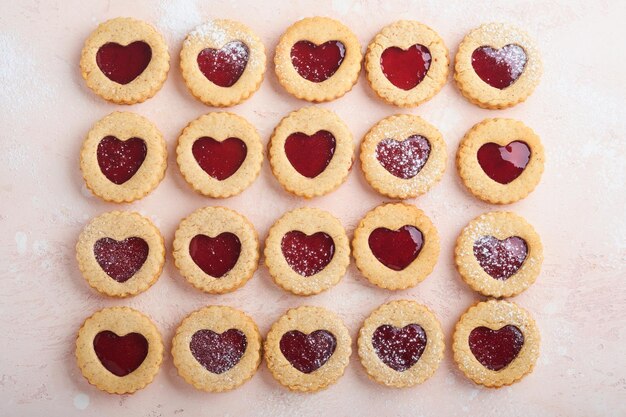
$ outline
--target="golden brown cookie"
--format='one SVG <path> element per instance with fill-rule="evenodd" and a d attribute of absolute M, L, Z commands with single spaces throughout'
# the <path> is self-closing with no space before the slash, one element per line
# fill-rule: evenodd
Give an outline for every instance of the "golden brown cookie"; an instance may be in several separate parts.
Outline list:
<path fill-rule="evenodd" d="M 208 306 L 194 312 L 187 316 L 180 324 L 172 341 L 172 350 L 173 362 L 182 378 L 197 389 L 212 392 L 221 392 L 235 389 L 252 378 L 261 362 L 261 348 L 262 338 L 254 321 L 241 311 L 225 306 Z"/>
<path fill-rule="evenodd" d="M 149 219 L 134 212 L 123 212 L 115 211 L 100 215 L 91 221 L 83 230 L 76 246 L 76 255 L 79 268 L 89 285 L 101 293 L 112 297 L 124 297 L 135 295 L 148 289 L 154 284 L 161 274 L 165 260 L 165 250 L 163 238 L 159 231 Z"/>
<path fill-rule="evenodd" d="M 204 115 L 189 123 L 178 138 L 177 153 L 177 162 L 183 176 L 190 185 L 198 192 L 211 198 L 224 198 L 239 194 L 257 178 L 263 161 L 263 146 L 258 133 L 254 127 L 242 117 L 231 113 L 221 112 Z"/>
<path fill-rule="evenodd" d="M 440 36 L 429 27 L 416 21 L 402 20 L 391 24 L 382 29 L 369 44 L 365 58 L 365 67 L 369 84 L 378 96 L 387 103 L 402 107 L 413 107 L 428 101 L 441 90 L 447 80 L 449 63 L 448 50 Z"/>
<path fill-rule="evenodd" d="M 290 26 L 281 37 L 277 45 L 274 59 L 276 74 L 281 85 L 291 94 L 298 98 L 313 102 L 321 102 L 333 100 L 342 96 L 352 89 L 358 78 L 361 67 L 362 56 L 360 43 L 352 31 L 337 20 L 325 17 L 304 18 Z"/>
<path fill-rule="evenodd" d="M 446 145 L 440 132 L 433 126 L 418 116 L 405 114 L 386 117 L 371 128 L 362 141 L 360 156 L 362 170 L 367 181 L 378 192 L 389 197 L 398 199 L 413 198 L 425 193 L 441 179 L 445 170 L 447 161 L 447 154 Z"/>
<path fill-rule="evenodd" d="M 453 338 L 454 359 L 462 372 L 470 379 L 476 383 L 492 388 L 497 388 L 517 382 L 533 370 L 539 354 L 540 346 L 540 334 L 535 322 L 527 311 L 510 302 L 491 300 L 486 302 L 481 302 L 469 308 L 467 312 L 463 314 L 457 324 Z"/>
<path fill-rule="evenodd" d="M 130 202 L 142 198 L 153 190 L 163 179 L 167 164 L 167 152 L 166 145 L 161 133 L 154 124 L 142 116 L 128 112 L 113 112 L 96 123 L 89 132 L 82 146 L 80 157 L 80 166 L 87 188 L 95 195 L 109 202 Z"/>
<path fill-rule="evenodd" d="M 113 394 L 130 394 L 150 384 L 159 370 L 163 355 L 163 346 L 161 336 L 158 330 L 148 317 L 133 309 L 126 307 L 114 307 L 100 310 L 85 320 L 77 335 L 75 356 L 80 370 L 89 383 L 101 390 Z"/>
<path fill-rule="evenodd" d="M 542 72 L 542 62 L 538 51 L 534 43 L 526 33 L 515 27 L 500 23 L 489 23 L 472 30 L 463 40 L 459 46 L 455 59 L 455 81 L 461 92 L 469 101 L 481 107 L 491 109 L 502 109 L 510 107 L 526 100 L 539 83 Z"/>
<path fill-rule="evenodd" d="M 265 262 L 275 283 L 284 289 L 298 295 L 311 295 L 319 293 L 333 286 L 339 282 L 345 273 L 350 261 L 350 244 L 345 231 L 339 220 L 327 212 L 316 208 L 306 208 L 295 209 L 287 213 L 277 220 L 270 229 L 265 245 Z"/>
<path fill-rule="evenodd" d="M 509 204 L 524 198 L 533 191 L 539 182 L 544 169 L 545 157 L 543 147 L 539 138 L 533 130 L 520 121 L 509 119 L 487 119 L 473 126 L 466 134 L 459 146 L 456 161 L 457 169 L 462 180 L 471 193 L 481 200 L 494 204 Z"/>
<path fill-rule="evenodd" d="M 225 107 L 238 104 L 249 98 L 260 86 L 263 79 L 266 67 L 266 60 L 265 49 L 261 41 L 253 31 L 243 24 L 236 21 L 219 19 L 207 22 L 193 30 L 185 39 L 180 55 L 180 64 L 182 75 L 189 90 L 197 99 L 210 106 L 219 107 Z"/>
<path fill-rule="evenodd" d="M 353 254 L 357 267 L 370 282 L 382 288 L 393 290 L 405 289 L 416 285 L 427 277 L 432 271 L 438 259 L 440 248 L 439 236 L 437 230 L 431 221 L 422 211 L 411 205 L 402 203 L 395 204 L 384 204 L 368 212 L 358 225 L 352 242 Z"/>
<path fill-rule="evenodd" d="M 374 310 L 364 322 L 359 332 L 358 351 L 361 362 L 372 379 L 380 384 L 397 388 L 408 387 L 420 384 L 432 376 L 438 367 L 445 349 L 444 336 L 439 322 L 434 314 L 428 308 L 413 301 L 401 300 L 387 303 Z"/>
<path fill-rule="evenodd" d="M 269 370 L 278 382 L 292 391 L 313 392 L 323 389 L 336 382 L 343 374 L 348 364 L 351 353 L 351 338 L 348 330 L 336 314 L 321 307 L 303 306 L 290 310 L 273 324 L 267 335 L 264 346 L 265 359 Z"/>
<path fill-rule="evenodd" d="M 475 290 L 486 296 L 497 297 L 508 297 L 517 295 L 525 290 L 535 282 L 540 271 L 543 260 L 543 249 L 540 238 L 531 225 L 521 217 L 511 212 L 490 212 L 473 219 L 463 230 L 456 241 L 455 256 L 456 267 L 464 281 Z"/>
<path fill-rule="evenodd" d="M 173 253 L 175 264 L 183 276 L 193 285 L 197 288 L 208 293 L 219 294 L 233 291 L 244 285 L 253 275 L 258 266 L 259 254 L 259 240 L 253 225 L 242 215 L 230 209 L 222 207 L 205 207 L 197 210 L 181 221 L 176 231 L 173 246 Z"/>
<path fill-rule="evenodd" d="M 82 75 L 90 89 L 106 100 L 119 104 L 132 104 L 142 102 L 152 97 L 159 91 L 166 79 L 169 69 L 169 53 L 163 36 L 147 23 L 136 19 L 119 17 L 109 20 L 101 24 L 90 35 L 86 41 L 81 54 L 80 67 Z"/>

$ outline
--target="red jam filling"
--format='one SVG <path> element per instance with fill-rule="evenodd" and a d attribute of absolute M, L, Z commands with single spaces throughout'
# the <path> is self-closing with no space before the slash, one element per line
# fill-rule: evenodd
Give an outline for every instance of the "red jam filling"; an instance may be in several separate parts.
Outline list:
<path fill-rule="evenodd" d="M 110 238 L 102 238 L 96 241 L 93 249 L 95 258 L 98 263 L 105 273 L 118 282 L 123 283 L 130 279 L 142 266 L 145 262 L 149 253 L 149 247 L 146 241 L 138 237 L 131 237 L 121 241 Z"/>
<path fill-rule="evenodd" d="M 528 252 L 527 243 L 521 238 L 516 236 L 501 240 L 491 236 L 483 236 L 474 243 L 473 250 L 474 255 L 480 265 L 487 274 L 496 279 L 505 280 L 515 274 L 520 268 L 526 259 Z"/>
<path fill-rule="evenodd" d="M 432 58 L 429 50 L 425 45 L 416 44 L 405 50 L 398 47 L 389 47 L 381 54 L 381 65 L 382 71 L 386 78 L 395 86 L 404 90 L 410 90 L 419 84 L 425 77 L 430 67 Z"/>
<path fill-rule="evenodd" d="M 151 61 L 152 55 L 151 47 L 146 43 L 142 41 L 136 41 L 125 46 L 113 42 L 107 43 L 100 47 L 96 55 L 96 62 L 99 68 L 106 77 L 119 84 L 125 85 L 131 82 L 139 76 L 147 67 Z"/>
<path fill-rule="evenodd" d="M 243 73 L 247 65 L 249 57 L 249 49 L 246 44 L 239 41 L 231 41 L 219 50 L 210 48 L 203 49 L 197 56 L 197 62 L 200 70 L 209 81 L 221 87 L 230 87 L 236 83 Z"/>
<path fill-rule="evenodd" d="M 397 141 L 393 139 L 385 139 L 379 142 L 376 148 L 376 158 L 387 171 L 398 178 L 407 179 L 415 177 L 421 170 L 426 163 L 429 157 L 431 149 L 430 144 L 425 137 L 418 135 L 413 135 L 402 141 Z"/>
<path fill-rule="evenodd" d="M 142 364 L 146 357 L 149 349 L 148 342 L 142 334 L 136 333 L 130 333 L 123 336 L 119 336 L 113 332 L 108 330 L 97 333 L 93 341 L 93 345 L 96 355 L 104 367 L 113 374 L 120 377 L 126 376 L 134 371 Z"/>
<path fill-rule="evenodd" d="M 189 347 L 192 354 L 199 363 L 210 372 L 216 374 L 222 374 L 235 366 L 242 359 L 247 347 L 247 339 L 244 333 L 237 329 L 230 329 L 220 334 L 207 329 L 202 329 L 194 333 L 191 339 Z"/>
<path fill-rule="evenodd" d="M 522 174 L 530 159 L 531 151 L 529 147 L 526 143 L 519 141 L 514 141 L 505 146 L 499 146 L 498 144 L 490 142 L 485 144 L 480 147 L 477 153 L 477 157 L 479 164 L 485 173 L 493 180 L 501 184 L 509 184 Z"/>
<path fill-rule="evenodd" d="M 308 374 L 320 368 L 330 359 L 336 348 L 336 339 L 333 334 L 325 330 L 317 330 L 307 335 L 297 330 L 292 330 L 282 335 L 279 345 L 281 351 L 284 356 L 294 368 L 303 373 Z"/>
<path fill-rule="evenodd" d="M 128 181 L 139 170 L 145 159 L 147 152 L 147 147 L 144 140 L 136 137 L 123 141 L 113 136 L 106 136 L 99 143 L 97 149 L 97 160 L 100 168 L 105 177 L 115 184 L 120 185 Z"/>
<path fill-rule="evenodd" d="M 293 167 L 302 175 L 309 178 L 315 178 L 324 171 L 330 162 L 334 154 L 336 146 L 336 140 L 332 133 L 322 130 L 310 136 L 300 132 L 293 133 L 286 139 L 284 147 L 287 158 Z"/>
<path fill-rule="evenodd" d="M 334 255 L 335 248 L 333 239 L 327 234 L 323 232 L 318 232 L 309 236 L 300 231 L 290 231 L 284 235 L 281 241 L 281 249 L 285 259 L 291 268 L 299 274 L 305 277 L 311 276 L 316 274 L 325 268 L 331 261 Z"/>
<path fill-rule="evenodd" d="M 414 226 L 406 225 L 394 231 L 386 228 L 376 228 L 370 235 L 368 241 L 370 249 L 374 255 L 382 264 L 391 269 L 397 271 L 403 270 L 414 261 L 422 249 L 424 242 L 424 238 L 422 232 Z"/>
<path fill-rule="evenodd" d="M 189 253 L 194 262 L 207 274 L 215 278 L 220 278 L 229 272 L 236 264 L 239 258 L 241 249 L 241 244 L 239 239 L 235 234 L 228 232 L 224 232 L 215 237 L 211 237 L 201 234 L 197 235 L 191 239 L 189 246 Z"/>
<path fill-rule="evenodd" d="M 423 328 L 417 324 L 409 324 L 402 328 L 398 328 L 390 325 L 383 325 L 378 327 L 375 331 L 372 337 L 372 344 L 377 355 L 381 360 L 385 364 L 396 371 L 402 372 L 412 367 L 420 358 L 425 349 L 427 342 L 427 337 Z"/>
<path fill-rule="evenodd" d="M 472 353 L 481 364 L 492 371 L 498 371 L 507 367 L 518 355 L 524 343 L 524 337 L 520 329 L 512 325 L 507 325 L 498 330 L 493 330 L 486 327 L 478 327 L 472 330 L 468 339 L 469 346 Z"/>
<path fill-rule="evenodd" d="M 483 46 L 476 49 L 472 55 L 472 65 L 477 75 L 486 83 L 493 87 L 501 90 L 506 88 L 513 84 L 522 74 L 527 61 L 527 57 L 523 48 L 517 45 L 509 44 L 500 49 L 495 49 L 488 46 Z"/>
<path fill-rule="evenodd" d="M 220 181 L 227 179 L 235 173 L 240 167 L 244 161 L 247 155 L 247 146 L 241 139 L 233 137 L 228 138 L 220 142 L 210 137 L 203 137 L 196 140 L 192 147 L 192 152 L 194 157 L 202 169 L 210 176 Z"/>
<path fill-rule="evenodd" d="M 333 40 L 317 45 L 309 41 L 302 40 L 294 44 L 291 50 L 291 60 L 294 67 L 300 76 L 309 81 L 317 83 L 324 81 L 332 76 L 338 69 L 342 63 L 346 52 L 345 46 L 342 42 Z"/>

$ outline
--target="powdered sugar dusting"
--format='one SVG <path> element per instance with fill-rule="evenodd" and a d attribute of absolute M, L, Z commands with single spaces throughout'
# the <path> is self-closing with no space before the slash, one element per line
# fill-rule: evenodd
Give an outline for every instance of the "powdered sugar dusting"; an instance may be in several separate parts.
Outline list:
<path fill-rule="evenodd" d="M 385 139 L 378 143 L 375 152 L 376 159 L 380 162 L 382 166 L 394 176 L 405 179 L 413 178 L 420 172 L 427 161 L 431 150 L 428 140 L 422 136 L 414 135 L 401 142 L 391 139 Z"/>

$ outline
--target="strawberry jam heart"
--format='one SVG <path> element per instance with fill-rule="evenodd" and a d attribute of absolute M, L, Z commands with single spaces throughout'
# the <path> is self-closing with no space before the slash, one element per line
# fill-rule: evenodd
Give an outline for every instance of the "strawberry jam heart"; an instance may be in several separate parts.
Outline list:
<path fill-rule="evenodd" d="M 247 146 L 241 139 L 233 137 L 228 138 L 220 142 L 210 137 L 202 137 L 195 141 L 192 147 L 192 152 L 196 160 L 200 166 L 207 174 L 216 179 L 221 181 L 226 179 L 233 175 L 240 167 L 244 161 L 247 155 Z"/>
<path fill-rule="evenodd" d="M 505 146 L 499 146 L 498 144 L 490 142 L 485 144 L 480 147 L 477 153 L 477 157 L 479 164 L 485 173 L 493 180 L 501 184 L 507 184 L 519 177 L 529 162 L 531 153 L 530 149 L 526 143 L 519 141 L 514 141 Z"/>
<path fill-rule="evenodd" d="M 194 262 L 207 274 L 213 277 L 218 278 L 222 277 L 234 267 L 239 259 L 241 248 L 241 244 L 239 239 L 235 234 L 228 232 L 224 232 L 213 238 L 202 234 L 197 235 L 190 241 L 189 248 L 190 255 Z"/>
<path fill-rule="evenodd" d="M 131 82 L 135 79 L 146 69 L 150 62 L 152 57 L 151 47 L 146 43 L 142 41 L 136 41 L 124 46 L 114 42 L 107 43 L 100 47 L 96 55 L 96 63 L 105 76 L 116 83 L 125 85 Z"/>
<path fill-rule="evenodd" d="M 297 330 L 293 330 L 286 333 L 282 336 L 279 344 L 281 352 L 294 368 L 303 373 L 309 374 L 323 366 L 330 358 L 336 349 L 336 339 L 333 334 L 325 330 L 317 330 L 307 335 Z"/>
<path fill-rule="evenodd" d="M 95 258 L 98 263 L 105 273 L 118 282 L 123 283 L 129 279 L 140 269 L 147 259 L 149 252 L 149 247 L 146 241 L 138 237 L 131 237 L 121 241 L 110 238 L 102 238 L 96 241 L 93 248 Z"/>
<path fill-rule="evenodd" d="M 402 372 L 410 368 L 418 361 L 425 349 L 427 342 L 427 337 L 423 328 L 417 324 L 409 324 L 402 328 L 398 328 L 390 325 L 383 325 L 378 327 L 375 331 L 372 337 L 372 344 L 377 355 L 381 361 L 391 368 L 399 372 Z"/>
<path fill-rule="evenodd" d="M 518 271 L 527 257 L 528 251 L 527 244 L 522 238 L 515 236 L 503 240 L 499 240 L 492 236 L 483 236 L 474 243 L 473 252 L 478 262 L 485 272 L 495 279 L 506 280 Z"/>
<path fill-rule="evenodd" d="M 139 169 L 145 160 L 147 152 L 147 147 L 144 140 L 136 137 L 123 141 L 113 136 L 106 136 L 99 143 L 97 149 L 97 160 L 100 168 L 105 177 L 115 184 L 120 185 L 128 181 Z"/>
<path fill-rule="evenodd" d="M 335 137 L 329 131 L 321 130 L 310 136 L 300 132 L 293 133 L 287 137 L 284 147 L 287 158 L 293 167 L 302 175 L 309 178 L 314 178 L 323 172 L 330 162 L 334 154 L 336 145 Z"/>
<path fill-rule="evenodd" d="M 346 52 L 344 44 L 340 41 L 332 40 L 319 45 L 303 40 L 294 44 L 290 53 L 292 63 L 299 75 L 309 81 L 317 83 L 324 81 L 332 76 L 338 69 L 342 63 Z"/>
<path fill-rule="evenodd" d="M 486 83 L 493 87 L 501 90 L 510 86 L 519 78 L 523 71 L 527 61 L 527 57 L 524 49 L 517 45 L 509 44 L 500 49 L 495 49 L 488 46 L 483 46 L 476 49 L 472 54 L 472 65 L 477 75 Z"/>
<path fill-rule="evenodd" d="M 487 368 L 494 371 L 498 371 L 508 366 L 518 355 L 524 343 L 524 337 L 522 332 L 515 326 L 511 325 L 507 325 L 498 330 L 493 330 L 486 327 L 477 327 L 471 331 L 468 340 L 470 349 L 473 354 L 480 363 Z"/>
<path fill-rule="evenodd" d="M 398 178 L 409 179 L 417 175 L 421 170 L 427 161 L 429 157 L 431 149 L 430 144 L 425 137 L 418 135 L 413 135 L 402 141 L 397 141 L 393 139 L 385 139 L 379 142 L 376 148 L 376 158 L 387 171 Z"/>
<path fill-rule="evenodd" d="M 374 255 L 382 264 L 391 269 L 397 271 L 403 270 L 414 261 L 420 252 L 424 243 L 423 234 L 416 226 L 406 225 L 394 231 L 386 228 L 378 228 L 372 231 L 368 239 L 368 243 L 371 250 Z"/>
<path fill-rule="evenodd" d="M 398 47 L 392 47 L 385 49 L 381 56 L 381 69 L 386 78 L 395 86 L 404 90 L 410 90 L 419 84 L 425 77 L 430 67 L 432 58 L 429 50 L 425 45 L 416 44 L 405 50 Z"/>
<path fill-rule="evenodd" d="M 284 235 L 281 241 L 281 249 L 285 259 L 291 268 L 299 274 L 306 277 L 314 275 L 321 271 L 329 264 L 333 257 L 335 248 L 333 239 L 327 234 L 323 232 L 318 232 L 309 236 L 300 231 L 290 231 Z"/>
<path fill-rule="evenodd" d="M 239 41 L 232 41 L 220 49 L 205 48 L 197 55 L 197 62 L 200 70 L 209 81 L 221 87 L 230 87 L 236 83 L 243 73 L 247 65 L 249 57 L 249 49 L 246 44 Z"/>
<path fill-rule="evenodd" d="M 195 359 L 205 368 L 210 372 L 216 374 L 222 374 L 235 366 L 241 359 L 247 348 L 247 339 L 244 333 L 237 329 L 230 329 L 220 334 L 206 329 L 202 329 L 194 333 L 190 342 L 190 350 Z"/>
<path fill-rule="evenodd" d="M 93 343 L 94 350 L 99 360 L 106 369 L 115 375 L 121 377 L 128 375 L 137 369 L 144 361 L 148 353 L 148 342 L 142 334 L 136 333 L 130 333 L 123 336 L 119 336 L 113 332 L 106 330 L 98 333 L 95 337 Z"/>

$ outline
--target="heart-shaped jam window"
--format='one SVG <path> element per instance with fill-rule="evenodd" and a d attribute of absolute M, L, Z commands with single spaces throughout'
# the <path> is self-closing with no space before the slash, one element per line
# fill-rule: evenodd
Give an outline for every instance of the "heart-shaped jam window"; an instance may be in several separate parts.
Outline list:
<path fill-rule="evenodd" d="M 119 84 L 125 85 L 131 82 L 135 79 L 146 69 L 150 62 L 152 57 L 152 51 L 150 46 L 146 43 L 142 41 L 135 41 L 125 46 L 112 42 L 107 43 L 101 46 L 97 52 L 96 57 L 96 62 L 99 68 L 106 77 Z"/>
<path fill-rule="evenodd" d="M 396 371 L 402 372 L 410 368 L 419 360 L 425 349 L 427 342 L 427 335 L 423 328 L 417 324 L 410 324 L 400 328 L 389 325 L 383 325 L 378 327 L 373 334 L 372 339 L 372 344 L 377 355 L 381 360 L 385 364 Z"/>
<path fill-rule="evenodd" d="M 286 138 L 284 148 L 287 158 L 296 171 L 302 175 L 309 178 L 315 178 L 324 171 L 329 164 L 334 154 L 336 146 L 336 141 L 333 134 L 325 130 L 321 130 L 310 136 L 300 132 L 293 133 Z"/>
<path fill-rule="evenodd" d="M 105 136 L 99 143 L 97 149 L 97 160 L 101 171 L 105 177 L 115 184 L 120 185 L 128 181 L 139 169 L 145 160 L 147 153 L 147 147 L 145 142 L 142 138 L 133 137 L 123 141 L 113 136 Z"/>
<path fill-rule="evenodd" d="M 410 90 L 422 82 L 430 67 L 432 59 L 429 49 L 425 46 L 420 44 L 415 44 L 405 50 L 398 47 L 389 47 L 383 51 L 380 62 L 382 71 L 386 78 L 395 86 L 404 90 Z"/>
<path fill-rule="evenodd" d="M 394 231 L 386 228 L 378 228 L 372 231 L 368 239 L 369 247 L 373 254 L 382 264 L 391 269 L 397 271 L 403 270 L 413 262 L 419 254 L 424 244 L 424 238 L 422 233 L 417 227 L 410 225 L 406 225 Z"/>
<path fill-rule="evenodd" d="M 329 78 L 338 70 L 344 59 L 346 51 L 345 46 L 341 41 L 331 40 L 319 45 L 317 45 L 309 41 L 303 40 L 293 44 L 290 55 L 292 63 L 299 75 L 309 81 L 317 83 L 325 81 Z"/>
<path fill-rule="evenodd" d="M 110 238 L 102 238 L 96 241 L 93 248 L 95 259 L 105 273 L 117 282 L 123 283 L 130 279 L 144 264 L 149 254 L 149 247 L 147 243 L 144 239 L 137 237 L 130 237 L 121 241 Z"/>
<path fill-rule="evenodd" d="M 487 274 L 496 279 L 505 280 L 515 274 L 520 268 L 526 259 L 528 252 L 526 241 L 519 237 L 515 236 L 500 240 L 492 236 L 484 236 L 474 242 L 473 252 L 479 264 Z"/>
<path fill-rule="evenodd" d="M 510 44 L 498 49 L 487 46 L 483 46 L 476 49 L 472 54 L 471 60 L 473 68 L 477 75 L 486 83 L 493 87 L 501 90 L 506 88 L 513 84 L 522 74 L 527 61 L 527 57 L 523 48 L 517 45 Z"/>
<path fill-rule="evenodd" d="M 249 57 L 249 49 L 247 45 L 239 41 L 233 41 L 228 43 L 220 49 L 205 48 L 197 55 L 197 62 L 200 70 L 209 81 L 221 87 L 230 87 L 236 83 L 243 73 L 247 65 Z"/>
<path fill-rule="evenodd" d="M 331 261 L 334 255 L 335 247 L 332 237 L 323 232 L 318 232 L 309 236 L 300 231 L 290 231 L 284 235 L 281 241 L 281 249 L 286 261 L 293 270 L 304 277 L 308 277 L 316 274 L 324 269 Z"/>
<path fill-rule="evenodd" d="M 221 374 L 229 370 L 239 363 L 245 352 L 247 347 L 247 339 L 244 333 L 237 329 L 230 329 L 220 334 L 207 329 L 202 329 L 194 333 L 190 342 L 190 350 L 195 359 L 206 369 L 210 372 L 216 374 Z"/>
<path fill-rule="evenodd" d="M 336 348 L 336 339 L 334 335 L 326 330 L 317 330 L 307 335 L 297 330 L 292 330 L 282 335 L 279 345 L 281 351 L 284 356 L 294 368 L 303 373 L 308 374 L 313 372 L 321 367 L 330 359 Z"/>
<path fill-rule="evenodd" d="M 485 367 L 493 371 L 498 371 L 508 366 L 518 355 L 524 343 L 524 336 L 520 329 L 513 325 L 507 325 L 496 331 L 486 327 L 477 327 L 471 331 L 468 340 L 469 346 L 471 351 L 478 361 Z"/>
<path fill-rule="evenodd" d="M 221 142 L 209 137 L 203 137 L 196 140 L 192 147 L 192 154 L 202 169 L 210 176 L 220 181 L 227 179 L 235 173 L 241 166 L 247 155 L 247 146 L 240 138 L 230 137 Z"/>
<path fill-rule="evenodd" d="M 420 135 L 413 135 L 402 141 L 397 141 L 393 139 L 385 139 L 379 142 L 376 148 L 376 158 L 387 171 L 396 177 L 404 179 L 409 179 L 415 177 L 422 169 L 428 160 L 431 150 L 429 141 L 424 137 Z"/>
<path fill-rule="evenodd" d="M 142 334 L 138 333 L 130 333 L 123 336 L 119 336 L 113 332 L 108 330 L 97 333 L 93 341 L 93 345 L 96 355 L 104 367 L 113 374 L 120 377 L 126 376 L 136 370 L 144 361 L 148 353 L 149 347 L 148 342 Z"/>
<path fill-rule="evenodd" d="M 529 147 L 525 142 L 519 141 L 513 141 L 503 147 L 491 142 L 485 144 L 480 147 L 477 153 L 477 157 L 479 164 L 485 173 L 493 180 L 501 184 L 509 184 L 521 175 L 528 164 L 531 155 L 531 151 Z"/>
<path fill-rule="evenodd" d="M 215 278 L 220 278 L 229 272 L 236 264 L 239 258 L 241 249 L 241 244 L 239 239 L 235 234 L 228 232 L 224 232 L 215 237 L 211 237 L 201 234 L 194 236 L 191 240 L 189 246 L 189 253 L 194 262 L 207 274 Z"/>

